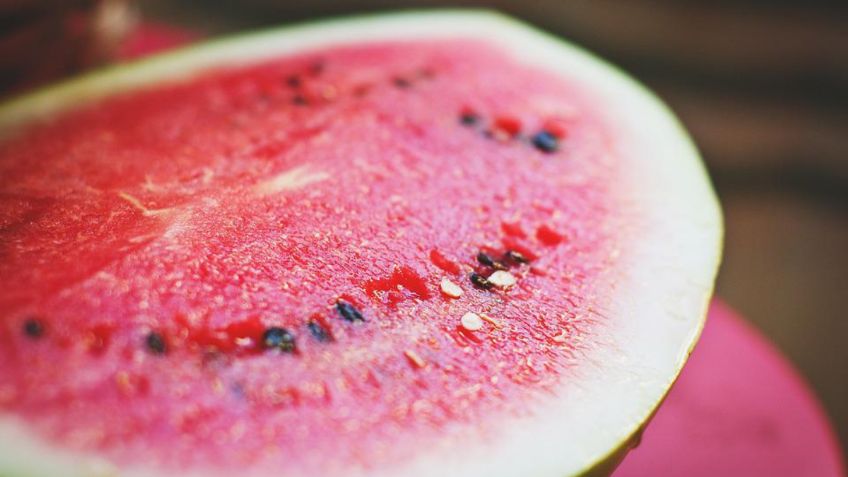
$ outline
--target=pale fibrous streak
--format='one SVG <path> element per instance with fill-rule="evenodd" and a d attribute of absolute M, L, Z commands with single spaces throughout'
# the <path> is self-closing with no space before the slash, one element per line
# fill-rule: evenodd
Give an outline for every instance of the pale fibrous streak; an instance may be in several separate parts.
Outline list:
<path fill-rule="evenodd" d="M 132 195 L 128 193 L 122 191 L 118 192 L 118 196 L 140 211 L 144 216 L 150 217 L 160 215 L 168 212 L 173 210 L 169 208 L 161 209 L 151 209 L 145 206 L 139 199 Z"/>
<path fill-rule="evenodd" d="M 265 181 L 259 183 L 253 187 L 253 192 L 260 196 L 265 196 L 290 190 L 295 190 L 310 184 L 316 183 L 328 179 L 330 176 L 326 172 L 313 170 L 309 165 L 302 165 L 282 172 Z"/>

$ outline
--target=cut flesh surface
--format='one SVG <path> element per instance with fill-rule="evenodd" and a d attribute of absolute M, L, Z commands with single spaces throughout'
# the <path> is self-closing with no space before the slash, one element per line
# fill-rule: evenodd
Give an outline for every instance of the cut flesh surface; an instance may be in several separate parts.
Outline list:
<path fill-rule="evenodd" d="M 215 42 L 88 76 L 0 105 L 0 475 L 244 475 L 560 476 L 584 473 L 614 453 L 643 425 L 673 382 L 699 334 L 720 254 L 721 215 L 696 151 L 683 130 L 658 100 L 618 71 L 573 47 L 497 15 L 477 12 L 438 12 L 387 15 L 326 22 Z"/>

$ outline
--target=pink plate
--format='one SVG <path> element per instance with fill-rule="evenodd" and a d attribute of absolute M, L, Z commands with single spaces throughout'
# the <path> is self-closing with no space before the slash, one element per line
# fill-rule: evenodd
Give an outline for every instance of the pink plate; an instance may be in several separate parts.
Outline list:
<path fill-rule="evenodd" d="M 771 477 L 837 477 L 846 475 L 836 437 L 824 412 L 808 386 L 788 362 L 757 332 L 726 305 L 716 300 L 712 305 L 702 338 L 672 391 L 645 432 L 640 446 L 631 452 L 615 473 L 615 477 L 659 476 L 714 477 L 718 476 Z"/>

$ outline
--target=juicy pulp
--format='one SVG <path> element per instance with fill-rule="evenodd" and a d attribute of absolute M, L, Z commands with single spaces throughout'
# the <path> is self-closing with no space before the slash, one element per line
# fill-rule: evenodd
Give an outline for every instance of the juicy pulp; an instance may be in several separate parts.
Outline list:
<path fill-rule="evenodd" d="M 23 419 L 38 436 L 62 448 L 103 457 L 113 465 L 178 470 L 207 468 L 331 475 L 401 466 L 427 448 L 493 440 L 513 421 L 539 415 L 545 403 L 591 372 L 583 363 L 616 340 L 609 302 L 625 264 L 633 260 L 652 218 L 633 205 L 636 194 L 614 125 L 596 110 L 592 88 L 523 62 L 481 40 L 458 35 L 448 39 L 387 41 L 319 48 L 239 67 L 224 66 L 101 99 L 15 131 L 0 146 L 0 358 L 0 411 Z M 264 333 L 271 327 L 284 328 L 296 337 L 294 352 L 263 349 Z M 512 287 L 490 286 L 484 279 L 502 265 L 517 281 Z M 461 318 L 470 311 L 487 319 L 480 331 L 463 328 Z M 445 277 L 464 290 L 457 299 L 439 291 Z M 362 321 L 340 313 L 340 302 L 361 312 Z M 32 321 L 43 328 L 39 335 L 25 332 Z M 496 268 L 477 256 L 482 252 L 499 263 Z M 530 263 L 505 256 L 516 251 Z"/>

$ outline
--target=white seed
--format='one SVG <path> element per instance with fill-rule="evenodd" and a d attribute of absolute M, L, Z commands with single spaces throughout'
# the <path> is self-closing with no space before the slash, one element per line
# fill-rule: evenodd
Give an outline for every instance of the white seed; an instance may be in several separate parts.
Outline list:
<path fill-rule="evenodd" d="M 463 315 L 461 319 L 461 324 L 464 329 L 470 331 L 477 331 L 483 328 L 483 321 L 480 316 L 472 312 L 468 312 Z"/>
<path fill-rule="evenodd" d="M 567 335 L 565 330 L 561 330 L 560 334 L 552 338 L 554 342 L 562 344 L 567 342 Z"/>
<path fill-rule="evenodd" d="M 508 288 L 516 283 L 516 279 L 509 271 L 498 270 L 493 273 L 489 276 L 487 280 L 495 286 L 501 288 Z"/>
<path fill-rule="evenodd" d="M 459 298 L 464 293 L 461 287 L 447 278 L 442 278 L 440 285 L 441 291 L 447 296 L 454 298 Z"/>

